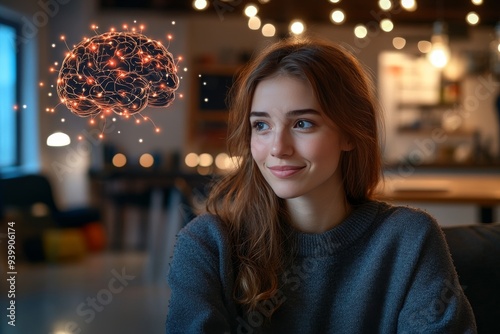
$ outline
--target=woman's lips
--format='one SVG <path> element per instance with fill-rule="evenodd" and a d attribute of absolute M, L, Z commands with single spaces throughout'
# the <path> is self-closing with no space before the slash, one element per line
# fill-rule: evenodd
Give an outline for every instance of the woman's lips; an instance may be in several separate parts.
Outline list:
<path fill-rule="evenodd" d="M 295 166 L 285 165 L 282 165 L 278 166 L 272 166 L 268 167 L 268 168 L 273 175 L 279 178 L 287 178 L 292 176 L 296 174 L 301 171 L 304 167 L 305 166 Z"/>

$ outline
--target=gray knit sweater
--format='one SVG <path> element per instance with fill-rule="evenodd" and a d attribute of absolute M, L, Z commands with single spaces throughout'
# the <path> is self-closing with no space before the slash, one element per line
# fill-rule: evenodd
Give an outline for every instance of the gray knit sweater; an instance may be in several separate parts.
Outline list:
<path fill-rule="evenodd" d="M 276 297 L 263 303 L 253 312 L 245 314 L 232 298 L 235 275 L 226 230 L 215 216 L 204 214 L 194 219 L 179 234 L 169 274 L 168 281 L 172 292 L 166 326 L 166 333 L 400 333 L 476 333 L 474 316 L 460 284 L 441 230 L 433 218 L 420 210 L 393 206 L 380 202 L 369 202 L 358 207 L 339 225 L 322 234 L 307 234 L 292 230 L 292 241 L 295 251 L 294 261 L 282 275 L 280 288 Z M 269 321 L 266 316 L 272 302 L 282 304 Z"/>

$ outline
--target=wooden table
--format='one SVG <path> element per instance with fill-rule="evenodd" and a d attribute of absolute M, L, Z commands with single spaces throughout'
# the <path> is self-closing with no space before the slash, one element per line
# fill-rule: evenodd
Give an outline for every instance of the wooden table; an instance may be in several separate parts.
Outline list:
<path fill-rule="evenodd" d="M 490 223 L 494 221 L 494 207 L 500 204 L 500 174 L 496 175 L 492 174 L 488 175 L 469 175 L 467 174 L 459 175 L 424 174 L 426 175 L 414 175 L 407 177 L 395 176 L 393 175 L 385 177 L 384 181 L 380 183 L 376 194 L 376 198 L 381 200 L 393 202 L 422 202 L 455 204 L 460 203 L 474 204 L 478 206 L 480 211 L 479 218 L 480 222 L 485 223 Z"/>

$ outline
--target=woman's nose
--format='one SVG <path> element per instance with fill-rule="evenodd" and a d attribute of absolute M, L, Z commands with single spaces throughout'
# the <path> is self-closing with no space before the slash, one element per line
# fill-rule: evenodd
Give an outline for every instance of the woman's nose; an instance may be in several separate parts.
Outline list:
<path fill-rule="evenodd" d="M 286 131 L 280 131 L 275 134 L 271 151 L 271 156 L 279 158 L 284 157 L 292 155 L 294 150 L 293 145 L 293 141 L 290 134 Z"/>

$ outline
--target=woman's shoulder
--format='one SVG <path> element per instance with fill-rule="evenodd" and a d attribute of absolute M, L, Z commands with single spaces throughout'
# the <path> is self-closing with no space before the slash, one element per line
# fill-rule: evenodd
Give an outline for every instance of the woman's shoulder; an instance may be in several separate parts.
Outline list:
<path fill-rule="evenodd" d="M 416 232 L 422 232 L 434 230 L 438 230 L 439 226 L 435 218 L 430 214 L 422 209 L 405 205 L 396 205 L 383 202 L 379 202 L 379 215 L 380 223 L 387 226 L 392 229 L 403 230 L 409 232 L 413 231 Z"/>
<path fill-rule="evenodd" d="M 227 234 L 227 229 L 218 216 L 208 213 L 203 213 L 194 218 L 179 231 L 178 236 L 178 240 L 186 240 L 187 239 L 198 243 L 207 245 L 212 244 L 226 244 L 228 239 Z"/>

